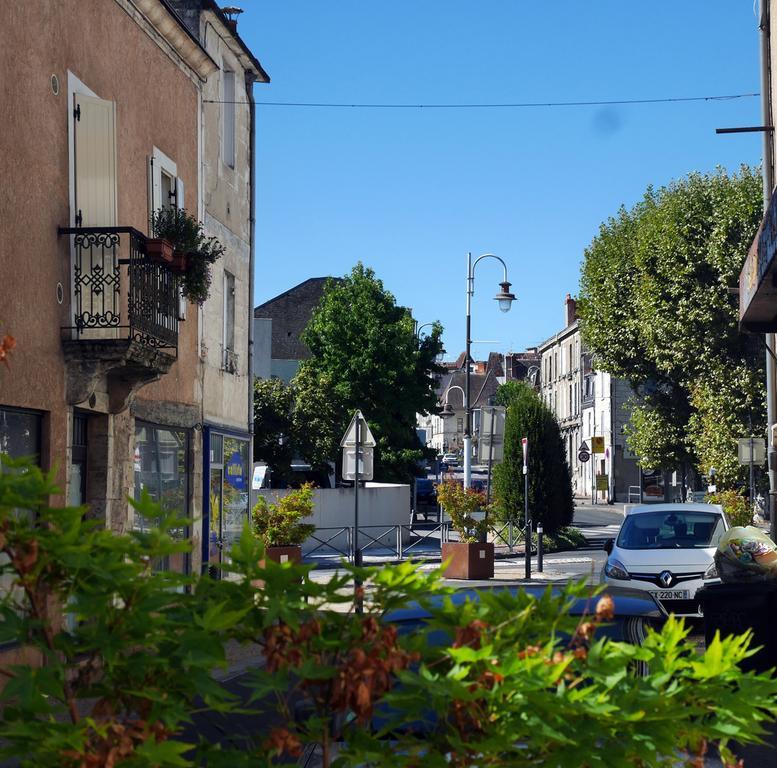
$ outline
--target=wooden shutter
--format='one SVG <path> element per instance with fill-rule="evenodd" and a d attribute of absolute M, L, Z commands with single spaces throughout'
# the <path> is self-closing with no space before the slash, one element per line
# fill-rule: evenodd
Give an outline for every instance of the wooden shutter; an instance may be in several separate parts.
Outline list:
<path fill-rule="evenodd" d="M 115 106 L 113 102 L 80 94 L 74 94 L 74 126 L 75 144 L 74 148 L 75 170 L 75 214 L 80 226 L 116 226 L 116 156 L 115 133 Z"/>

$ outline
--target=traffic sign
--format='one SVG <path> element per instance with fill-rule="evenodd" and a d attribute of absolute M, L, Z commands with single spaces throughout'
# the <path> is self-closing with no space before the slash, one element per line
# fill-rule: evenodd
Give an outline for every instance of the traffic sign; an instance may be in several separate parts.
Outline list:
<path fill-rule="evenodd" d="M 352 446 L 356 446 L 356 427 L 357 419 L 361 420 L 360 435 L 360 447 L 373 448 L 376 446 L 376 442 L 361 411 L 357 410 L 353 417 L 347 430 L 341 441 L 341 447 Z"/>
<path fill-rule="evenodd" d="M 604 436 L 591 436 L 592 449 L 592 453 L 597 454 L 604 453 L 605 449 L 604 444 Z"/>
<path fill-rule="evenodd" d="M 581 449 L 578 453 L 578 458 L 580 462 L 584 463 L 590 460 L 590 453 L 587 451 Z"/>
<path fill-rule="evenodd" d="M 580 446 L 579 448 L 579 452 L 584 452 L 589 453 L 590 451 L 586 441 L 583 441 Z"/>

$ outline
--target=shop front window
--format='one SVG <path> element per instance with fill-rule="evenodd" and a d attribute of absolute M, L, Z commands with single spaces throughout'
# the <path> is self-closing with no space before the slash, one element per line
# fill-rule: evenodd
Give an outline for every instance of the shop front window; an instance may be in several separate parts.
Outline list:
<path fill-rule="evenodd" d="M 249 444 L 247 440 L 211 432 L 210 441 L 210 489 L 209 510 L 210 514 L 208 559 L 213 567 L 227 558 L 230 550 L 241 534 L 244 526 L 249 517 Z"/>
<path fill-rule="evenodd" d="M 135 498 L 140 499 L 142 492 L 146 491 L 154 502 L 159 504 L 163 513 L 173 513 L 179 519 L 188 518 L 188 494 L 189 438 L 187 430 L 178 430 L 138 423 L 136 427 L 134 460 Z M 156 568 L 188 572 L 189 560 L 187 553 L 177 553 L 156 564 Z M 146 530 L 159 523 L 159 517 L 150 518 L 136 512 L 134 524 L 137 530 Z M 182 526 L 171 531 L 174 537 L 184 540 L 188 535 L 188 527 Z"/>

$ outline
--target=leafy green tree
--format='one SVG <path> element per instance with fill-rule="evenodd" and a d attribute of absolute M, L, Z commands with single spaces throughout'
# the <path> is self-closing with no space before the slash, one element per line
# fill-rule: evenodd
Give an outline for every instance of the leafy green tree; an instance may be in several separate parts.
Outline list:
<path fill-rule="evenodd" d="M 416 338 L 414 321 L 408 309 L 397 305 L 394 297 L 371 270 L 360 263 L 342 280 L 328 282 L 321 301 L 302 337 L 311 352 L 311 358 L 304 361 L 294 382 L 297 392 L 294 417 L 300 429 L 308 429 L 312 419 L 325 422 L 315 436 L 312 451 L 316 461 L 340 460 L 339 441 L 356 409 L 360 409 L 368 420 L 376 440 L 375 477 L 384 481 L 407 481 L 415 475 L 417 462 L 424 458 L 425 450 L 419 443 L 415 430 L 417 413 L 429 413 L 437 408 L 434 377 L 443 371 L 435 361 L 442 351 L 441 326 L 435 322 L 430 335 Z M 317 411 L 324 402 L 327 412 L 322 416 Z"/>
<path fill-rule="evenodd" d="M 529 385 L 515 382 L 499 388 L 496 397 L 507 404 L 504 444 L 504 461 L 494 469 L 494 482 L 498 516 L 505 521 L 524 524 L 525 504 L 522 439 L 528 438 L 528 468 L 529 512 L 534 523 L 542 522 L 545 530 L 551 534 L 572 523 L 574 506 L 570 472 L 559 427 L 554 415 Z"/>
<path fill-rule="evenodd" d="M 256 379 L 254 383 L 254 418 L 255 424 L 254 447 L 254 461 L 266 463 L 275 477 L 286 477 L 290 471 L 291 462 L 294 457 L 295 445 L 292 415 L 293 397 L 293 390 L 278 379 Z"/>
<path fill-rule="evenodd" d="M 710 174 L 695 173 L 658 190 L 651 188 L 631 210 L 622 209 L 604 224 L 584 255 L 578 311 L 585 343 L 594 354 L 597 366 L 631 382 L 638 394 L 628 432 L 629 447 L 650 466 L 668 469 L 690 464 L 705 473 L 714 464 L 720 485 L 732 486 L 744 476 L 736 461 L 736 438 L 765 429 L 763 350 L 757 338 L 741 334 L 738 329 L 738 297 L 728 289 L 735 284 L 761 218 L 762 181 L 759 172 L 743 166 L 737 175 L 720 170 Z"/>

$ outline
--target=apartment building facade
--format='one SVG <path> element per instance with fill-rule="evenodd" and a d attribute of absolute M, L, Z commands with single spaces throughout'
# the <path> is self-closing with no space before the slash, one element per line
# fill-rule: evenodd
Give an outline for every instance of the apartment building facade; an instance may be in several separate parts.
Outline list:
<path fill-rule="evenodd" d="M 227 247 L 220 268 L 250 283 L 250 234 L 242 229 L 251 218 L 245 171 L 237 183 L 234 204 L 243 223 L 223 232 L 206 216 L 218 195 L 204 201 L 208 141 L 216 127 L 207 128 L 204 85 L 222 82 L 226 54 L 204 44 L 168 0 L 64 0 L 56 3 L 21 3 L 0 5 L 0 23 L 8 33 L 0 62 L 6 77 L 0 85 L 5 110 L 3 151 L 0 162 L 4 184 L 0 191 L 1 231 L 0 330 L 17 338 L 12 367 L 0 375 L 0 450 L 15 455 L 34 455 L 44 468 L 56 467 L 65 499 L 74 504 L 88 504 L 91 514 L 117 532 L 154 523 L 135 516 L 127 500 L 146 491 L 163 506 L 185 515 L 192 523 L 182 534 L 193 540 L 193 554 L 166 565 L 181 570 L 200 569 L 203 557 L 203 482 L 206 424 L 215 419 L 248 435 L 248 309 L 235 331 L 245 350 L 244 384 L 230 388 L 227 406 L 201 355 L 208 314 L 220 300 L 215 289 L 202 310 L 182 298 L 179 274 L 150 256 L 150 214 L 162 207 L 185 208 L 199 216 Z M 220 40 L 230 48 L 228 30 L 222 25 Z M 214 272 L 214 288 L 223 280 L 223 272 Z M 223 326 L 225 313 L 214 310 Z M 243 234 L 242 244 L 230 234 Z"/>
<path fill-rule="evenodd" d="M 537 346 L 540 359 L 540 396 L 557 417 L 568 463 L 570 468 L 574 493 L 581 494 L 583 486 L 583 471 L 577 456 L 582 441 L 581 428 L 581 349 L 580 333 L 576 313 L 576 302 L 568 293 L 565 300 L 565 328 Z"/>

